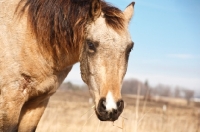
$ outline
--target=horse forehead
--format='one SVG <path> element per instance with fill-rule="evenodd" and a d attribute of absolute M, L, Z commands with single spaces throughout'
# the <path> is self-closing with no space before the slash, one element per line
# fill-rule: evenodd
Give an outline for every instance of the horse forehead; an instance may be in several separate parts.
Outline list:
<path fill-rule="evenodd" d="M 130 41 L 131 41 L 130 35 L 128 31 L 128 30 L 121 31 L 120 34 L 116 31 L 110 27 L 105 23 L 105 19 L 101 17 L 99 18 L 93 23 L 88 27 L 88 33 L 89 31 L 88 37 L 93 40 L 96 41 L 97 41 L 101 44 L 111 44 L 115 46 L 118 45 L 123 45 L 125 46 Z"/>

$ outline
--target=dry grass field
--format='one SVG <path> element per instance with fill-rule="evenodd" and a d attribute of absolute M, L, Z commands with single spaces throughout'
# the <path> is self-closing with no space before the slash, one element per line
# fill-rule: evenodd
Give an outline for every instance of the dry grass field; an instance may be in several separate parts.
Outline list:
<path fill-rule="evenodd" d="M 87 92 L 75 91 L 59 91 L 52 96 L 43 116 L 38 125 L 37 132 L 200 132 L 200 107 L 177 105 L 179 104 L 168 104 L 159 102 L 151 101 L 143 101 L 142 99 L 138 100 L 133 97 L 129 96 L 124 96 L 123 98 L 126 102 L 124 111 L 119 119 L 113 123 L 114 122 L 100 122 L 97 118 L 92 107 L 93 105 L 88 101 L 90 97 Z"/>

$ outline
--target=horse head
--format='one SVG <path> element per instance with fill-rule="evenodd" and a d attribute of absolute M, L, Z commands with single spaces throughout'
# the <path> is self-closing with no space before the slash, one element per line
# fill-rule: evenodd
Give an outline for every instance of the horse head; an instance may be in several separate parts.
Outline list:
<path fill-rule="evenodd" d="M 124 106 L 124 102 L 121 96 L 121 87 L 123 79 L 127 69 L 128 60 L 130 52 L 134 45 L 134 43 L 132 42 L 130 34 L 128 30 L 128 26 L 131 18 L 133 14 L 134 6 L 134 2 L 129 5 L 123 12 L 116 8 L 111 6 L 106 6 L 99 0 L 93 0 L 91 4 L 90 13 L 91 21 L 87 24 L 86 29 L 86 34 L 85 41 L 82 47 L 80 58 L 81 71 L 81 75 L 83 80 L 88 86 L 90 92 L 95 104 L 95 111 L 98 118 L 103 121 L 114 121 L 118 119 L 123 110 Z"/>

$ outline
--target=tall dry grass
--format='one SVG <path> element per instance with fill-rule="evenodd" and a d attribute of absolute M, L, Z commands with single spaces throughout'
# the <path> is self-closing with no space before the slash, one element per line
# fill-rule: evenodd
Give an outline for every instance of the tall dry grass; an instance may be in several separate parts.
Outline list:
<path fill-rule="evenodd" d="M 123 96 L 126 103 L 124 111 L 119 119 L 113 123 L 114 122 L 100 122 L 97 118 L 92 108 L 93 104 L 88 103 L 89 96 L 87 93 L 83 93 L 79 91 L 73 92 L 72 91 L 64 92 L 59 91 L 51 98 L 43 116 L 38 125 L 37 132 L 200 132 L 199 123 L 200 125 L 200 108 L 196 107 L 181 106 L 175 105 L 171 105 L 158 102 L 154 102 L 144 101 L 139 98 L 136 99 L 129 96 Z M 138 92 L 139 95 L 139 89 Z"/>

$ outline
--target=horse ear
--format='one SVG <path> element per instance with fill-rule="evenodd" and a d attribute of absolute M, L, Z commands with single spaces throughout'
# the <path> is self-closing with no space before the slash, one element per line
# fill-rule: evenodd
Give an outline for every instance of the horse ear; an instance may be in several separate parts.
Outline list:
<path fill-rule="evenodd" d="M 92 19 L 93 20 L 97 19 L 99 17 L 101 13 L 101 0 L 91 0 L 90 14 Z"/>
<path fill-rule="evenodd" d="M 130 21 L 132 17 L 134 12 L 134 8 L 135 2 L 133 2 L 127 6 L 123 13 L 124 13 L 126 20 L 128 20 L 128 23 Z"/>

